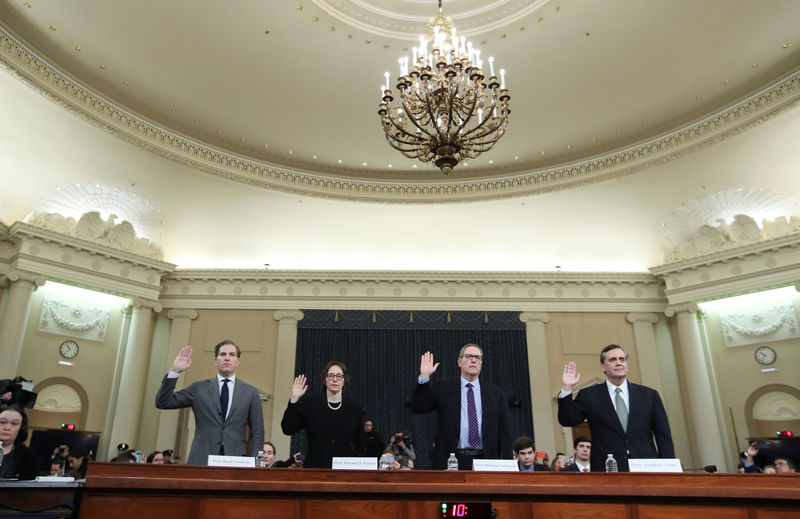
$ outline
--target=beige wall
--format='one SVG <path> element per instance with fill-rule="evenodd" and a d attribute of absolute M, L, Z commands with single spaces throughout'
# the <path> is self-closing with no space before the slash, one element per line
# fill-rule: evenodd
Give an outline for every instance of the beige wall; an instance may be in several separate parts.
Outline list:
<path fill-rule="evenodd" d="M 110 314 L 105 340 L 101 342 L 38 331 L 43 299 L 46 293 L 46 285 L 33 293 L 30 306 L 30 311 L 17 373 L 39 384 L 53 377 L 64 377 L 74 380 L 85 392 L 88 399 L 88 410 L 85 424 L 81 424 L 84 430 L 93 431 L 103 431 L 105 427 L 106 414 L 110 399 L 109 389 L 112 385 L 123 317 L 120 306 L 108 307 Z M 79 345 L 80 351 L 77 357 L 72 360 L 74 367 L 58 365 L 59 360 L 64 360 L 59 354 L 59 346 L 66 339 L 74 339 Z M 47 423 L 35 423 L 32 415 L 31 426 L 47 426 Z M 88 304 L 95 304 L 90 300 L 83 300 Z"/>
<path fill-rule="evenodd" d="M 707 310 L 704 318 L 709 350 L 715 369 L 720 402 L 727 427 L 731 427 L 731 409 L 735 428 L 739 441 L 739 445 L 730 444 L 729 449 L 733 454 L 746 448 L 746 438 L 770 436 L 774 437 L 775 431 L 790 429 L 797 423 L 797 417 L 754 424 L 747 414 L 748 410 L 746 405 L 751 396 L 771 386 L 785 386 L 800 392 L 800 339 L 792 339 L 773 342 L 761 342 L 750 345 L 727 347 L 723 339 L 719 310 Z M 774 349 L 777 355 L 775 363 L 767 367 L 777 369 L 771 372 L 761 372 L 763 366 L 757 363 L 754 357 L 755 349 L 762 345 L 767 345 Z M 800 315 L 800 295 L 794 295 L 792 302 L 796 316 Z"/>

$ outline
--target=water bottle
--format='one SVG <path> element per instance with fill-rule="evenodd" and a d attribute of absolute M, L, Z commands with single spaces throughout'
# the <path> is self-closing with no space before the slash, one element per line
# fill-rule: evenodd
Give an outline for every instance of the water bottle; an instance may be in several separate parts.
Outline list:
<path fill-rule="evenodd" d="M 263 450 L 259 450 L 255 460 L 255 466 L 258 468 L 265 468 L 266 466 L 266 458 L 265 454 Z"/>
<path fill-rule="evenodd" d="M 2 465 L 3 458 L 4 454 L 4 447 L 3 449 L 1 442 L 0 444 L 0 465 Z"/>
<path fill-rule="evenodd" d="M 450 453 L 450 455 L 447 461 L 447 470 L 450 471 L 457 471 L 459 468 L 458 461 L 455 455 L 455 453 Z"/>
<path fill-rule="evenodd" d="M 379 460 L 379 462 L 378 466 L 379 470 L 388 470 L 390 469 L 390 465 L 389 460 L 386 454 L 382 454 Z"/>
<path fill-rule="evenodd" d="M 606 461 L 605 459 L 605 471 L 608 472 L 618 472 L 618 467 L 617 463 L 612 454 L 608 453 Z"/>

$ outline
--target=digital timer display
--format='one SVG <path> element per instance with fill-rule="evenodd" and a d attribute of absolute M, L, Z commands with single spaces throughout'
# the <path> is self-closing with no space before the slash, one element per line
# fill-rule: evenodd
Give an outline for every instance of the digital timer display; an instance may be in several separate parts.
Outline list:
<path fill-rule="evenodd" d="M 465 518 L 474 519 L 492 519 L 492 505 L 488 502 L 441 502 L 441 519 Z"/>

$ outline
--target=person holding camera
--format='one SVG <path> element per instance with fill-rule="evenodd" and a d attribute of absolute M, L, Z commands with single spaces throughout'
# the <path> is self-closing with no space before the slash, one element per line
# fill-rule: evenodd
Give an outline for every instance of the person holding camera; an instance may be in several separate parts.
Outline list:
<path fill-rule="evenodd" d="M 412 460 L 416 460 L 416 455 L 411 442 L 411 437 L 405 436 L 403 432 L 399 431 L 394 434 L 390 439 L 390 441 L 385 450 L 390 451 L 394 454 L 395 459 L 404 456 Z"/>

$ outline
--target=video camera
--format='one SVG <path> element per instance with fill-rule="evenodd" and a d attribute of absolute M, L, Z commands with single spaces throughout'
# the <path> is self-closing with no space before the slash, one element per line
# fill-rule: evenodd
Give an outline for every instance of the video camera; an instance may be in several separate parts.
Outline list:
<path fill-rule="evenodd" d="M 15 404 L 25 408 L 33 408 L 36 402 L 37 394 L 31 391 L 33 388 L 33 382 L 17 375 L 14 379 L 6 379 L 0 380 L 0 405 L 7 405 Z"/>

